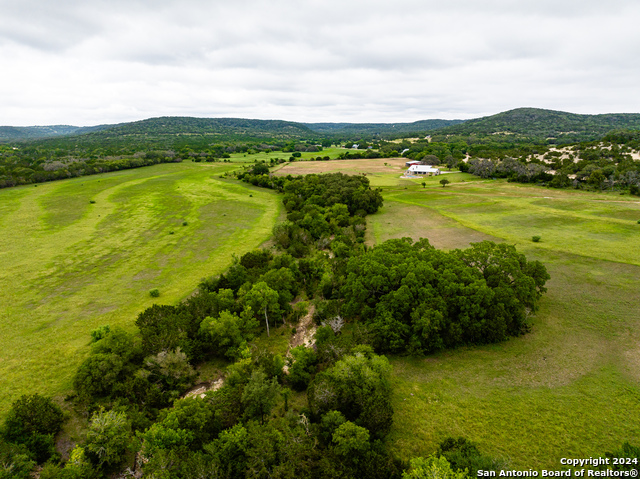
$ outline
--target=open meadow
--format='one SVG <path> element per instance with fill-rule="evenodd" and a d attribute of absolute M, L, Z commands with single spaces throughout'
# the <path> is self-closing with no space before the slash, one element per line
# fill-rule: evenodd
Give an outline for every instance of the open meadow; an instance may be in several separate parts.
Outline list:
<path fill-rule="evenodd" d="M 640 441 L 640 319 L 637 302 L 640 297 L 640 200 L 628 195 L 550 189 L 495 180 L 484 180 L 462 173 L 411 180 L 401 179 L 389 159 L 294 163 L 286 167 L 296 169 L 298 173 L 339 171 L 368 175 L 373 186 L 382 187 L 385 204 L 378 213 L 368 217 L 368 241 L 370 245 L 395 237 L 428 238 L 435 247 L 444 249 L 465 248 L 469 243 L 488 240 L 513 244 L 530 259 L 542 260 L 551 275 L 538 312 L 532 317 L 533 330 L 525 336 L 496 345 L 463 348 L 422 358 L 393 357 L 394 425 L 388 440 L 393 451 L 404 459 L 434 453 L 439 442 L 447 436 L 463 436 L 477 443 L 482 452 L 508 460 L 510 465 L 519 469 L 560 468 L 560 457 L 594 458 L 619 447 L 625 439 L 637 445 Z M 445 176 L 451 183 L 444 188 L 438 182 Z M 532 236 L 541 236 L 540 242 L 533 243 Z"/>
<path fill-rule="evenodd" d="M 219 273 L 228 267 L 234 254 L 242 254 L 257 247 L 270 237 L 272 228 L 280 212 L 280 198 L 272 191 L 221 179 L 220 175 L 238 165 L 183 162 L 160 165 L 49 183 L 0 190 L 0 255 L 3 267 L 0 271 L 0 416 L 4 415 L 12 401 L 22 394 L 33 393 L 60 396 L 70 392 L 73 373 L 87 354 L 91 330 L 106 324 L 132 330 L 138 314 L 153 303 L 174 304 L 193 292 L 201 278 Z M 160 295 L 157 299 L 150 297 L 149 290 L 158 288 Z"/>

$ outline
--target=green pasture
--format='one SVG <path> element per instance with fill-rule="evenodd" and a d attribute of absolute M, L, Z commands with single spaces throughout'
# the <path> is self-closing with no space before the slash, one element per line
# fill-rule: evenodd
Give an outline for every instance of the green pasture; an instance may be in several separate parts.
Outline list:
<path fill-rule="evenodd" d="M 272 227 L 280 212 L 280 201 L 275 192 L 221 179 L 220 175 L 238 165 L 183 162 L 179 164 L 166 164 L 31 186 L 0 190 L 0 313 L 0 416 L 20 394 L 37 392 L 60 397 L 70 390 L 72 375 L 87 353 L 90 330 L 104 324 L 132 329 L 137 315 L 154 302 L 173 304 L 192 293 L 201 278 L 221 272 L 231 263 L 233 253 L 239 255 L 258 246 L 270 237 Z M 158 288 L 161 294 L 157 299 L 150 298 L 149 289 Z"/>
<path fill-rule="evenodd" d="M 513 244 L 530 259 L 542 260 L 551 274 L 547 294 L 542 298 L 539 311 L 533 316 L 531 333 L 498 345 L 458 349 L 423 358 L 393 357 L 394 425 L 389 440 L 392 449 L 403 458 L 434 453 L 439 441 L 448 436 L 464 436 L 476 442 L 484 453 L 507 459 L 517 469 L 560 468 L 560 457 L 597 457 L 620 446 L 624 440 L 640 444 L 640 323 L 637 301 L 640 296 L 640 223 L 640 202 L 631 196 L 552 189 L 488 180 L 469 181 L 468 175 L 446 175 L 453 182 L 444 188 L 437 183 L 442 177 L 426 178 L 426 189 L 416 180 L 412 186 L 384 189 L 385 206 L 376 214 L 368 217 L 369 244 L 396 237 L 427 237 L 436 248 L 462 248 L 485 239 Z M 531 242 L 533 234 L 543 237 L 540 243 Z"/>
<path fill-rule="evenodd" d="M 288 160 L 292 154 L 292 152 L 273 151 L 275 152 L 243 153 L 230 153 L 230 162 L 252 163 L 258 161 L 269 161 L 272 159 L 283 159 Z M 318 156 L 323 157 L 327 156 L 331 159 L 337 158 L 339 154 L 349 150 L 336 147 L 332 147 L 330 148 L 323 148 L 322 151 L 316 152 L 301 152 L 301 157 L 296 159 L 299 161 L 314 159 L 318 157 Z"/>
<path fill-rule="evenodd" d="M 385 196 L 385 205 L 398 210 L 398 204 L 428 209 L 453 221 L 454 226 L 463 226 L 483 234 L 492 236 L 516 245 L 523 244 L 530 245 L 532 236 L 536 235 L 542 238 L 536 247 L 606 260 L 640 265 L 640 224 L 640 201 L 635 197 L 567 190 L 550 189 L 495 180 L 455 182 L 455 175 L 446 175 L 453 182 L 445 187 L 434 183 L 443 176 L 426 179 L 432 182 L 425 188 L 418 184 L 405 190 L 387 190 Z M 384 211 L 369 219 L 380 239 L 386 236 L 385 229 L 380 223 L 385 215 Z M 407 236 L 420 236 L 421 215 L 418 211 L 415 215 L 414 229 Z M 394 221 L 405 221 L 402 213 L 387 221 L 391 226 Z"/>

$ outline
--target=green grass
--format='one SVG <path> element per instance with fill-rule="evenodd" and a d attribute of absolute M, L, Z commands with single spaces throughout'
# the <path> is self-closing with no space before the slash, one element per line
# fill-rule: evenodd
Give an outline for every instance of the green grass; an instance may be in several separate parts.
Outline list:
<path fill-rule="evenodd" d="M 547 291 L 533 320 L 533 332 L 502 344 L 453 350 L 423 358 L 393 357 L 394 425 L 388 440 L 393 451 L 404 459 L 435 452 L 438 442 L 448 436 L 464 436 L 476 442 L 485 454 L 506 458 L 515 469 L 559 468 L 560 457 L 597 457 L 618 447 L 625 440 L 640 444 L 640 319 L 637 313 L 637 300 L 640 296 L 640 257 L 636 254 L 640 249 L 640 203 L 619 195 L 548 189 L 499 181 L 468 181 L 467 175 L 447 175 L 453 183 L 442 189 L 438 177 L 426 179 L 426 189 L 417 180 L 413 186 L 385 189 L 385 206 L 376 214 L 369 217 L 368 244 L 398 237 L 429 238 L 432 244 L 442 249 L 463 248 L 484 238 L 513 244 L 529 258 L 543 261 L 551 275 Z M 530 241 L 533 235 L 543 236 L 540 244 Z"/>
<path fill-rule="evenodd" d="M 279 159 L 277 158 L 288 160 L 292 153 L 290 152 L 274 151 L 276 152 L 244 153 L 234 153 L 230 154 L 230 161 L 244 163 L 252 163 L 256 161 L 268 161 L 271 159 Z M 301 161 L 318 158 L 318 156 L 323 157 L 327 156 L 332 159 L 337 158 L 339 154 L 349 150 L 342 148 L 330 147 L 332 148 L 325 148 L 321 151 L 317 152 L 300 152 L 301 156 L 295 160 L 297 161 Z"/>
<path fill-rule="evenodd" d="M 192 293 L 201 278 L 221 272 L 231 263 L 232 253 L 239 255 L 258 246 L 270 237 L 272 227 L 281 210 L 279 198 L 274 192 L 220 179 L 219 175 L 238 165 L 183 162 L 112 173 L 0 191 L 0 301 L 0 416 L 20 394 L 37 392 L 59 397 L 70 390 L 72 374 L 88 352 L 89 332 L 103 323 L 133 329 L 136 316 L 154 302 L 173 304 Z M 156 288 L 161 292 L 159 298 L 150 298 L 149 291 Z"/>

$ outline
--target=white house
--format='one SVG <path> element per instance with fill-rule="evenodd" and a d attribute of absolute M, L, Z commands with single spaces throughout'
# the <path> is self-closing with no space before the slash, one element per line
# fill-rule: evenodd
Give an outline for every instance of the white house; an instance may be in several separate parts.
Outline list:
<path fill-rule="evenodd" d="M 432 166 L 426 165 L 411 165 L 407 171 L 408 174 L 417 175 L 436 176 L 441 174 L 440 170 Z"/>

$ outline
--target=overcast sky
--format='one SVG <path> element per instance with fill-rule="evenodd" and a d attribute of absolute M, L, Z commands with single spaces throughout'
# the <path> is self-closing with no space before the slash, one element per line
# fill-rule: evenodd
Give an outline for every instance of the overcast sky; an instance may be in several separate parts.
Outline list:
<path fill-rule="evenodd" d="M 636 0 L 322 0 L 107 0 L 0 0 L 0 124 L 21 126 L 55 124 L 91 125 L 129 121 L 159 116 L 235 117 L 317 122 L 403 122 L 434 118 L 467 119 L 525 106 L 584 113 L 640 112 L 640 3 Z"/>

